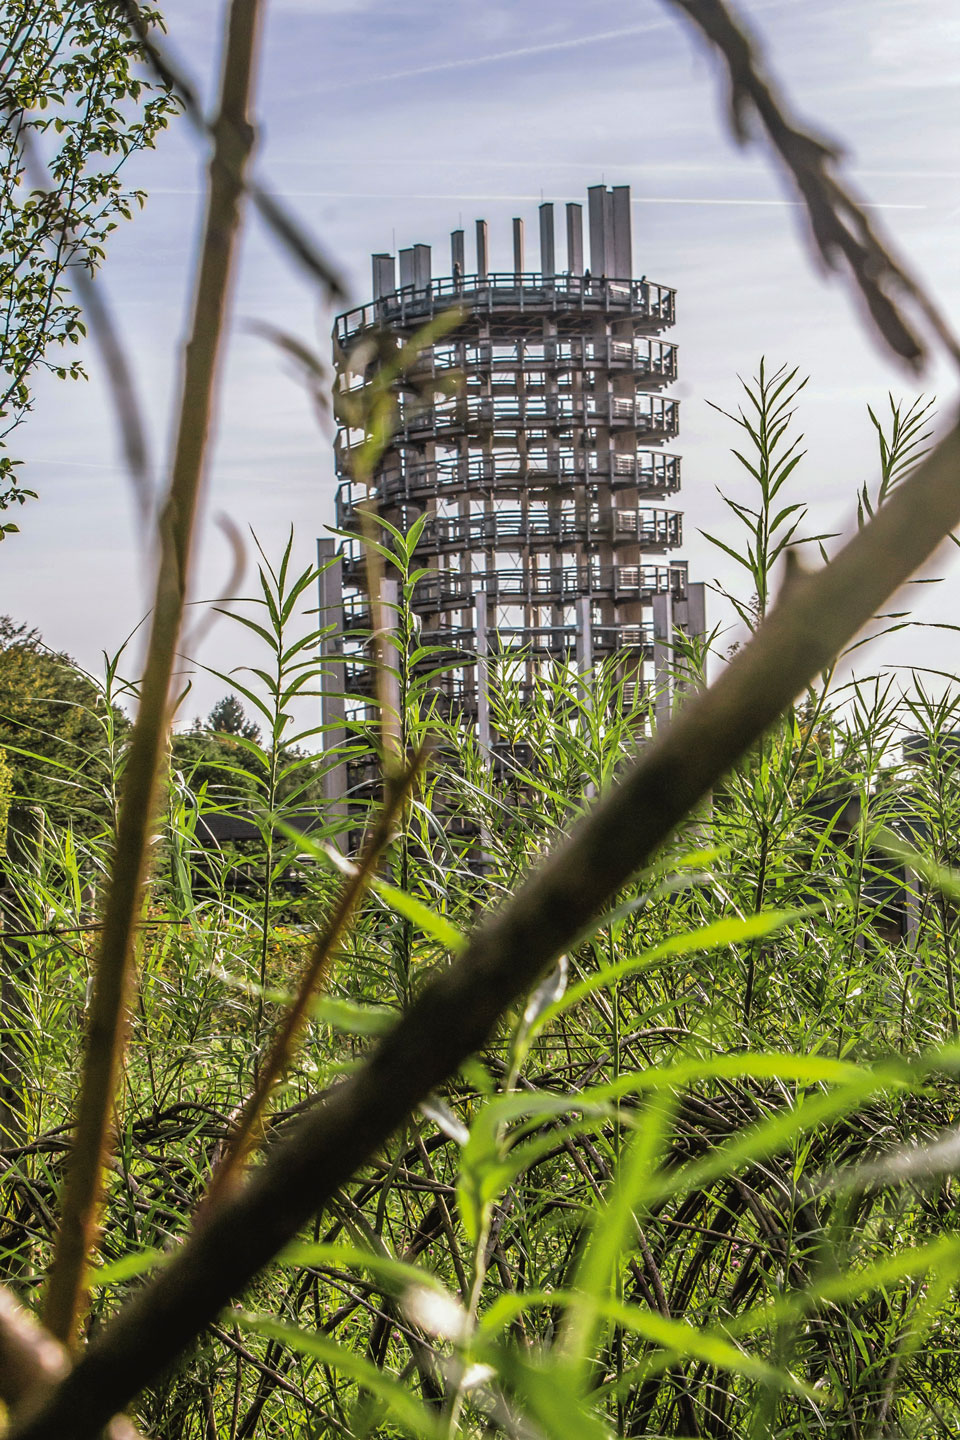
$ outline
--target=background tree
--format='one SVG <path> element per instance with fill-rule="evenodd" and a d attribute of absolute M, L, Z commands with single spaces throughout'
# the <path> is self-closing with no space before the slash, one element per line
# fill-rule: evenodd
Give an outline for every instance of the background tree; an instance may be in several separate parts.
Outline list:
<path fill-rule="evenodd" d="M 247 717 L 247 711 L 235 694 L 227 694 L 215 703 L 204 721 L 197 717 L 190 729 L 173 736 L 172 765 L 194 797 L 203 794 L 205 809 L 262 808 L 262 790 L 268 783 L 271 770 L 271 749 L 261 744 L 261 728 Z M 294 808 L 307 810 L 322 804 L 322 759 L 301 746 L 281 742 L 277 750 L 277 779 L 273 794 L 276 801 L 292 802 Z"/>
<path fill-rule="evenodd" d="M 146 198 L 142 191 L 123 191 L 119 171 L 130 154 L 153 145 L 177 104 L 166 90 L 134 73 L 140 49 L 124 18 L 122 7 L 99 0 L 77 0 L 65 6 L 57 0 L 10 0 L 0 8 L 0 234 L 3 238 L 0 277 L 4 302 L 0 328 L 0 445 L 31 409 L 35 374 L 43 369 L 64 378 L 83 376 L 82 362 L 67 350 L 78 345 L 84 333 L 80 308 L 70 295 L 66 281 L 71 268 L 93 272 L 103 258 L 107 235 Z M 23 502 L 35 493 L 20 484 L 16 460 L 0 451 L 0 511 Z M 142 12 L 148 25 L 160 25 L 159 13 L 149 7 Z M 36 174 L 42 165 L 47 170 L 43 188 L 37 188 Z M 0 538 L 18 527 L 9 522 L 0 526 Z"/>
<path fill-rule="evenodd" d="M 101 687 L 66 654 L 47 648 L 38 631 L 2 615 L 0 619 L 0 750 L 5 750 L 11 773 L 11 801 L 14 807 L 37 803 L 53 817 L 85 831 L 98 830 L 113 819 L 116 801 L 115 790 L 120 749 L 130 722 Z"/>
<path fill-rule="evenodd" d="M 256 753 L 252 753 L 242 741 L 258 742 L 260 734 L 259 726 L 248 720 L 242 705 L 236 696 L 227 694 L 215 704 L 204 721 L 197 717 L 191 728 L 174 736 L 172 744 L 172 762 L 175 774 L 179 774 L 189 791 L 196 796 L 203 793 L 206 808 L 248 808 L 255 798 L 264 768 Z"/>
<path fill-rule="evenodd" d="M 260 737 L 260 727 L 247 719 L 243 706 L 235 695 L 227 694 L 212 707 L 208 719 L 208 726 L 213 731 L 227 735 L 238 735 L 252 741 L 258 741 Z"/>

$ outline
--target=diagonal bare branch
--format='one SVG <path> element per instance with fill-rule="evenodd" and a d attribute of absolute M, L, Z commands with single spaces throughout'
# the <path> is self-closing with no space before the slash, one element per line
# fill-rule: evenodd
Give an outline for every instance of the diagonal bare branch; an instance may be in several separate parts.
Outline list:
<path fill-rule="evenodd" d="M 889 239 L 867 214 L 854 190 L 835 173 L 840 156 L 839 147 L 801 127 L 764 67 L 758 45 L 725 0 L 668 0 L 687 16 L 721 56 L 728 74 L 730 119 L 733 132 L 740 144 L 748 144 L 757 121 L 794 182 L 804 204 L 814 247 L 828 270 L 845 270 L 859 291 L 875 331 L 893 353 L 916 370 L 928 359 L 926 342 L 910 311 L 934 334 L 960 366 L 960 344 L 938 308 L 894 251 Z"/>

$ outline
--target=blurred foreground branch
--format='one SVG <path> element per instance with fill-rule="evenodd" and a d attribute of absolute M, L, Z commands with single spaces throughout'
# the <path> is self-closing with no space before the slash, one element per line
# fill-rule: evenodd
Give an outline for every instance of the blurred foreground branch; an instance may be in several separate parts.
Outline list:
<path fill-rule="evenodd" d="M 297 260 L 310 276 L 324 287 L 331 300 L 347 299 L 346 284 L 336 268 L 321 252 L 315 242 L 289 212 L 281 199 L 243 171 L 236 170 L 233 177 L 247 194 L 264 223 L 287 253 Z M 137 0 L 113 0 L 113 5 L 127 20 L 158 80 L 175 94 L 183 106 L 185 115 L 198 133 L 216 139 L 217 131 L 226 118 L 222 113 L 214 123 L 205 117 L 195 85 L 156 39 Z"/>
<path fill-rule="evenodd" d="M 70 1363 L 68 1352 L 38 1323 L 33 1315 L 19 1304 L 8 1289 L 0 1286 L 0 1398 L 12 1416 L 22 1418 L 36 1410 L 45 1396 L 68 1371 Z M 126 1417 L 117 1416 L 106 1429 L 105 1440 L 138 1440 L 139 1433 Z"/>
<path fill-rule="evenodd" d="M 242 179 L 255 137 L 248 118 L 261 8 L 260 0 L 233 0 L 229 15 L 216 143 L 210 166 L 209 201 L 198 275 L 192 333 L 185 354 L 182 396 L 169 493 L 160 522 L 160 556 L 152 627 L 137 719 L 125 774 L 115 859 L 92 998 L 76 1131 L 64 1188 L 61 1221 L 44 1313 L 49 1330 L 61 1341 L 73 1343 L 84 1308 L 85 1272 L 98 1232 L 103 1170 L 109 1148 L 117 1081 L 127 1028 L 136 923 L 140 913 L 169 719 L 169 694 L 185 604 L 199 493 L 203 476 L 243 194 Z"/>
<path fill-rule="evenodd" d="M 934 303 L 893 252 L 889 241 L 870 218 L 849 185 L 833 173 L 841 154 L 837 147 L 803 128 L 792 115 L 770 76 L 765 73 L 758 46 L 724 0 L 668 0 L 687 15 L 721 56 L 728 72 L 730 118 L 734 136 L 743 145 L 751 139 L 751 121 L 757 120 L 797 187 L 805 207 L 814 244 L 823 263 L 831 270 L 846 269 L 865 303 L 875 329 L 891 352 L 918 370 L 927 359 L 927 347 L 906 307 L 910 305 L 960 365 L 960 344 Z"/>

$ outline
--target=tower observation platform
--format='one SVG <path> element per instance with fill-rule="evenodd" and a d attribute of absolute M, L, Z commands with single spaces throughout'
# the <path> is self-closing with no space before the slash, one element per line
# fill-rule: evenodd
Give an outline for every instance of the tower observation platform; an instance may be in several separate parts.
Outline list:
<path fill-rule="evenodd" d="M 523 218 L 513 219 L 512 269 L 491 269 L 488 224 L 478 219 L 469 267 L 463 229 L 451 232 L 449 274 L 433 276 L 431 246 L 416 244 L 394 255 L 373 255 L 373 300 L 337 317 L 333 344 L 343 387 L 371 377 L 346 374 L 342 361 L 366 343 L 371 356 L 382 355 L 385 333 L 404 343 L 456 306 L 460 318 L 396 382 L 396 426 L 368 487 L 354 476 L 352 459 L 364 435 L 342 425 L 335 441 L 338 529 L 358 531 L 358 505 L 370 498 L 383 518 L 404 531 L 425 515 L 415 559 L 429 572 L 416 588 L 413 605 L 421 626 L 421 643 L 448 646 L 463 662 L 435 680 L 441 701 L 484 729 L 484 659 L 507 651 L 519 656 L 520 683 L 534 687 L 544 663 L 566 657 L 586 672 L 601 657 L 617 655 L 630 672 L 629 687 L 666 686 L 674 630 L 704 632 L 704 586 L 689 583 L 686 562 L 674 557 L 683 540 L 682 514 L 670 505 L 682 483 L 680 457 L 666 448 L 679 434 L 679 402 L 664 392 L 677 378 L 677 346 L 666 338 L 676 318 L 676 292 L 666 285 L 634 277 L 630 189 L 598 185 L 588 190 L 589 267 L 584 265 L 584 206 L 565 205 L 566 265 L 558 266 L 554 204 L 539 206 L 539 268 L 527 268 Z M 371 626 L 360 545 L 347 539 L 320 581 L 328 623 L 342 609 L 342 635 L 330 638 L 344 662 L 345 692 L 370 695 L 369 670 L 352 635 Z M 320 541 L 322 559 L 334 555 L 334 541 Z M 324 723 L 336 724 L 336 704 L 331 703 Z"/>

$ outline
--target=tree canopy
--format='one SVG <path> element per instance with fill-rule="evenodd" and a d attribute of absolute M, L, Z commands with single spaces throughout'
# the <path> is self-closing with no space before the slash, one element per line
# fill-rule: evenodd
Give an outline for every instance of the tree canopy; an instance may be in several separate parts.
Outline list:
<path fill-rule="evenodd" d="M 70 270 L 95 271 L 103 258 L 108 235 L 146 199 L 142 190 L 125 191 L 119 172 L 131 154 L 153 145 L 177 105 L 169 92 L 136 72 L 141 49 L 120 7 L 100 0 L 77 0 L 66 6 L 55 0 L 10 0 L 0 8 L 0 284 L 4 298 L 0 335 L 0 447 L 32 408 L 34 380 L 39 370 L 77 379 L 85 373 L 76 349 L 85 333 L 80 307 L 68 289 Z M 21 483 L 17 461 L 0 449 L 0 511 L 22 503 L 35 494 Z M 159 12 L 148 7 L 140 11 L 147 26 L 160 24 Z M 0 523 L 0 539 L 18 526 Z"/>
<path fill-rule="evenodd" d="M 40 804 L 52 815 L 88 830 L 113 817 L 116 801 L 115 790 L 121 743 L 130 723 L 122 711 L 110 703 L 100 686 L 66 654 L 47 647 L 38 631 L 0 615 L 0 748 L 6 751 L 11 773 L 11 804 Z"/>

